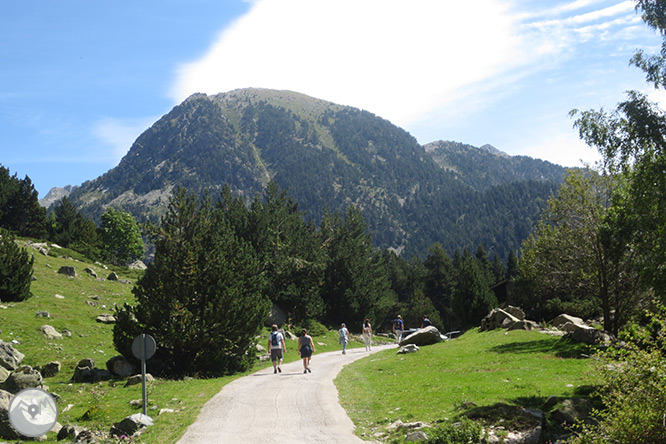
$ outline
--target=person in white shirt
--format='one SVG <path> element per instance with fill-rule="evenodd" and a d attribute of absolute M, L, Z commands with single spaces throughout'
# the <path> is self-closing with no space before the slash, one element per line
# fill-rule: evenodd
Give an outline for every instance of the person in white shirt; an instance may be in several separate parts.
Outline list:
<path fill-rule="evenodd" d="M 272 331 L 269 336 L 268 343 L 268 348 L 270 351 L 271 359 L 274 369 L 274 373 L 282 372 L 281 367 L 283 360 L 283 352 L 286 352 L 286 347 L 284 337 L 282 333 L 278 331 L 278 327 L 275 323 L 272 326 Z"/>

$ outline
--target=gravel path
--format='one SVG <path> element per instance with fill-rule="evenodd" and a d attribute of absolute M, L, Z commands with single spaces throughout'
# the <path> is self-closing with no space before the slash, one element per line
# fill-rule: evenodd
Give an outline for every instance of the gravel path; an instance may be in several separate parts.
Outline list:
<path fill-rule="evenodd" d="M 339 351 L 313 355 L 311 365 L 312 373 L 303 374 L 302 361 L 282 365 L 282 373 L 274 374 L 271 367 L 231 382 L 205 404 L 197 419 L 188 429 L 178 444 L 223 444 L 227 443 L 268 444 L 368 444 L 354 435 L 354 425 L 338 401 L 338 392 L 332 381 L 344 365 L 369 355 L 364 349 L 353 349 L 342 355 Z M 390 345 L 374 347 L 372 353 L 394 347 Z"/>

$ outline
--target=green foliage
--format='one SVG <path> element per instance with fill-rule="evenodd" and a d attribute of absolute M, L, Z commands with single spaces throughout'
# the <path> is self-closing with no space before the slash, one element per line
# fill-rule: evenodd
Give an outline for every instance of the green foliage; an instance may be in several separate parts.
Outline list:
<path fill-rule="evenodd" d="M 338 325 L 343 322 L 347 323 L 351 329 L 360 328 L 365 318 L 384 320 L 396 300 L 395 294 L 390 289 L 386 270 L 380 253 L 372 246 L 370 236 L 366 232 L 366 226 L 360 211 L 354 207 L 349 207 L 343 221 L 339 214 L 327 214 L 320 230 L 320 234 L 327 258 L 321 293 L 326 306 L 325 320 L 331 325 Z"/>
<path fill-rule="evenodd" d="M 490 289 L 490 282 L 478 263 L 469 253 L 465 252 L 462 258 L 458 272 L 457 282 L 453 289 L 451 307 L 455 322 L 453 326 L 457 328 L 466 328 L 479 325 L 481 319 L 487 315 L 493 308 L 497 307 L 497 299 Z"/>
<path fill-rule="evenodd" d="M 99 230 L 101 239 L 103 243 L 105 257 L 113 263 L 119 265 L 123 265 L 133 261 L 143 256 L 145 250 L 139 227 L 133 216 L 129 213 L 111 208 L 109 208 L 101 217 L 102 222 Z"/>
<path fill-rule="evenodd" d="M 483 429 L 481 425 L 475 422 L 467 420 L 464 420 L 455 424 L 447 423 L 438 426 L 428 431 L 428 435 L 427 444 L 479 444 L 487 442 L 483 437 Z"/>
<path fill-rule="evenodd" d="M 11 301 L 23 301 L 31 296 L 30 288 L 33 275 L 33 268 L 34 259 L 25 249 L 18 246 L 12 233 L 0 227 L 0 301 L 6 302 Z"/>
<path fill-rule="evenodd" d="M 625 349 L 614 349 L 598 354 L 597 370 L 603 381 L 598 393 L 604 409 L 597 413 L 598 425 L 580 425 L 577 431 L 579 436 L 570 441 L 574 444 L 598 444 L 610 442 L 620 442 L 624 444 L 649 444 L 666 442 L 666 430 L 663 425 L 666 408 L 666 357 L 663 346 L 666 321 L 663 308 L 659 315 L 651 315 L 651 332 L 640 337 L 636 343 L 630 342 Z"/>
<path fill-rule="evenodd" d="M 43 238 L 46 234 L 45 210 L 40 205 L 38 201 L 38 194 L 33 185 L 29 177 L 26 176 L 23 180 L 18 179 L 16 175 L 10 176 L 8 169 L 0 166 L 0 227 L 4 228 L 13 232 L 22 237 Z"/>
<path fill-rule="evenodd" d="M 589 171 L 583 172 L 572 169 L 558 195 L 550 200 L 548 209 L 532 235 L 524 243 L 520 265 L 524 293 L 529 294 L 522 300 L 523 306 L 538 320 L 549 320 L 563 312 L 589 319 L 600 314 L 604 315 L 604 329 L 616 334 L 640 305 L 643 294 L 637 286 L 638 275 L 635 268 L 633 251 L 626 248 L 627 242 L 620 238 L 620 234 L 609 225 L 608 221 L 612 214 L 611 205 L 612 193 L 620 183 L 612 177 Z"/>
<path fill-rule="evenodd" d="M 50 227 L 49 239 L 61 246 L 70 248 L 83 254 L 92 259 L 96 259 L 100 257 L 101 244 L 95 223 L 78 212 L 69 199 L 66 197 L 54 205 L 52 219 L 53 223 Z"/>
<path fill-rule="evenodd" d="M 173 375 L 221 375 L 251 368 L 255 358 L 254 340 L 268 311 L 268 301 L 262 293 L 263 285 L 259 262 L 251 246 L 236 236 L 221 210 L 215 208 L 209 199 L 200 200 L 182 189 L 175 191 L 161 225 L 150 234 L 156 245 L 155 261 L 148 268 L 133 290 L 137 303 L 134 308 L 124 307 L 118 310 L 119 320 L 114 329 L 114 341 L 117 351 L 127 353 L 129 338 L 117 330 L 140 330 L 155 337 L 158 344 L 158 351 L 150 363 L 163 373 Z"/>

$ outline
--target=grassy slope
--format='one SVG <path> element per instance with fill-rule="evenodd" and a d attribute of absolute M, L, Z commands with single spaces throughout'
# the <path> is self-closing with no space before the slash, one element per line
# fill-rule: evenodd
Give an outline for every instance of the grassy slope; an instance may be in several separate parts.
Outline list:
<path fill-rule="evenodd" d="M 455 418 L 469 402 L 481 407 L 502 403 L 527 407 L 541 408 L 549 396 L 569 397 L 584 391 L 598 382 L 587 357 L 590 352 L 588 347 L 536 332 L 496 330 L 482 333 L 471 331 L 452 341 L 422 348 L 417 354 L 398 355 L 392 350 L 383 352 L 369 359 L 356 362 L 346 367 L 336 381 L 342 404 L 356 425 L 359 436 L 373 437 L 375 433 L 384 431 L 388 424 L 399 419 L 405 422 L 424 421 L 430 423 Z"/>
<path fill-rule="evenodd" d="M 102 266 L 72 259 L 63 255 L 76 256 L 70 251 L 52 249 L 59 257 L 45 256 L 30 248 L 35 258 L 34 271 L 35 280 L 30 287 L 34 297 L 19 303 L 0 303 L 0 338 L 6 342 L 19 341 L 14 347 L 26 356 L 22 364 L 38 367 L 55 360 L 61 362 L 62 370 L 56 377 L 44 379 L 44 384 L 62 399 L 58 402 L 60 424 L 76 424 L 91 430 L 109 430 L 112 424 L 131 414 L 141 412 L 141 407 L 133 407 L 128 402 L 142 398 L 140 386 L 124 387 L 125 379 L 90 384 L 74 383 L 70 381 L 77 363 L 84 358 L 94 358 L 98 368 L 105 368 L 106 361 L 118 353 L 114 350 L 112 336 L 113 326 L 97 323 L 96 318 L 99 314 L 112 313 L 114 304 L 133 303 L 132 285 L 118 282 L 94 279 L 83 270 L 91 267 L 100 278 L 106 278 L 112 272 Z M 175 443 L 195 419 L 202 406 L 226 384 L 241 375 L 213 379 L 176 381 L 158 380 L 148 386 L 149 414 L 156 422 L 138 441 L 150 443 Z M 340 349 L 335 331 L 315 338 L 318 353 Z M 39 329 L 45 324 L 53 326 L 56 330 L 69 329 L 73 336 L 51 341 L 45 340 Z M 289 341 L 285 360 L 289 362 L 299 359 L 294 341 Z M 56 273 L 61 266 L 74 266 L 78 276 L 72 279 Z M 116 270 L 120 278 L 135 282 L 141 273 L 125 270 Z M 49 311 L 50 318 L 35 317 L 38 311 Z M 268 329 L 258 342 L 266 347 Z M 258 362 L 253 372 L 271 364 Z M 54 433 L 49 433 L 47 442 L 56 442 Z M 175 410 L 158 416 L 161 409 Z M 88 411 L 90 419 L 81 419 Z M 64 298 L 56 298 L 56 293 Z M 71 408 L 62 413 L 71 404 Z"/>

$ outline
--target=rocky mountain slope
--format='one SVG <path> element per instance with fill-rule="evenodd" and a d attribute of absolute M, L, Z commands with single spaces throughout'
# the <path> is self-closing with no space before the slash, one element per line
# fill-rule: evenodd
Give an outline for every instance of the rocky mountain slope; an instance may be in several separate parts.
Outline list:
<path fill-rule="evenodd" d="M 337 210 L 353 204 L 361 209 L 378 246 L 409 254 L 423 254 L 432 243 L 439 242 L 449 251 L 464 247 L 474 249 L 481 241 L 488 251 L 497 251 L 502 257 L 518 247 L 536 220 L 548 196 L 557 189 L 565 172 L 562 168 L 529 158 L 518 159 L 487 148 L 480 149 L 450 142 L 439 142 L 423 147 L 406 131 L 371 113 L 286 91 L 244 89 L 216 95 L 195 94 L 173 109 L 139 137 L 116 168 L 72 191 L 70 198 L 86 215 L 96 218 L 109 206 L 132 212 L 139 220 L 159 218 L 174 187 L 182 186 L 198 194 L 207 189 L 215 193 L 226 185 L 250 203 L 272 179 L 295 200 L 306 216 L 318 223 L 325 209 Z"/>

